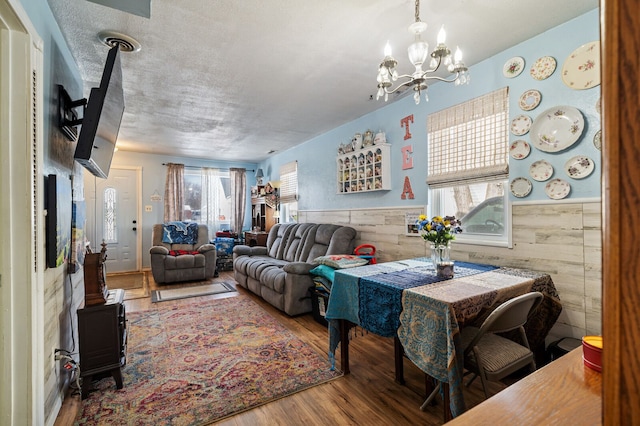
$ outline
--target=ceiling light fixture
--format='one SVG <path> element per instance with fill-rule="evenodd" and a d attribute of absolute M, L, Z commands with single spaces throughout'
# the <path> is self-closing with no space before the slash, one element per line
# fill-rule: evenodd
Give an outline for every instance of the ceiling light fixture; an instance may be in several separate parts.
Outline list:
<path fill-rule="evenodd" d="M 452 60 L 450 51 L 445 44 L 446 35 L 443 25 L 438 34 L 436 47 L 430 55 L 429 69 L 423 71 L 422 66 L 427 59 L 429 48 L 428 44 L 421 39 L 421 34 L 427 29 L 427 24 L 421 21 L 419 15 L 419 0 L 415 0 L 415 22 L 408 27 L 409 32 L 415 35 L 415 40 L 408 48 L 408 55 L 411 62 L 415 67 L 415 71 L 411 74 L 407 74 L 399 76 L 396 69 L 397 62 L 392 56 L 389 42 L 385 45 L 384 53 L 385 57 L 380 64 L 377 78 L 378 84 L 377 100 L 383 96 L 386 102 L 388 99 L 388 95 L 406 87 L 413 87 L 414 92 L 414 98 L 416 105 L 420 103 L 421 92 L 425 91 L 425 100 L 429 101 L 427 92 L 428 86 L 427 81 L 432 80 L 448 82 L 457 85 L 469 83 L 470 79 L 468 69 L 462 61 L 462 53 L 458 47 Z M 434 75 L 443 62 L 449 72 L 453 74 L 453 78 L 445 78 Z M 399 78 L 408 80 L 400 84 L 395 88 L 391 89 L 392 84 Z"/>

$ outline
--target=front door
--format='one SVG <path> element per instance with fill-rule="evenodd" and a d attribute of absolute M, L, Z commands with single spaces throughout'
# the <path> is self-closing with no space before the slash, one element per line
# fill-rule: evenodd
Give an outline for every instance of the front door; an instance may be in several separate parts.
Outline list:
<path fill-rule="evenodd" d="M 97 178 L 85 172 L 85 197 L 87 201 L 87 237 L 94 240 L 90 242 L 93 250 L 100 251 L 103 240 L 107 245 L 107 258 L 105 264 L 107 273 L 139 271 L 138 252 L 138 189 L 138 170 L 126 169 L 119 169 L 114 167 L 110 169 L 108 180 Z"/>

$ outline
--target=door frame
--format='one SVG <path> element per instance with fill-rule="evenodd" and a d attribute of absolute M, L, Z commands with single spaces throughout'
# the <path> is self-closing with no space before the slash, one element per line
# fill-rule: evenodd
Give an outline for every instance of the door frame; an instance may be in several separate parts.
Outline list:
<path fill-rule="evenodd" d="M 2 52 L 0 62 L 0 188 L 4 196 L 0 198 L 0 240 L 2 244 L 0 248 L 0 358 L 6 361 L 0 371 L 0 424 L 45 424 L 45 385 L 44 368 L 46 356 L 44 352 L 44 243 L 45 239 L 43 207 L 43 102 L 43 42 L 18 0 L 0 0 L 0 43 Z M 23 248 L 16 252 L 15 247 Z"/>

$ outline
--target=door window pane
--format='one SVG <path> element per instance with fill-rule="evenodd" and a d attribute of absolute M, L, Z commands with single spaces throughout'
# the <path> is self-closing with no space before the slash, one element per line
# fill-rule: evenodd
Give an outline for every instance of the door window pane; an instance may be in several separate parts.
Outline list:
<path fill-rule="evenodd" d="M 116 220 L 117 216 L 116 212 L 117 204 L 117 193 L 115 188 L 105 188 L 104 193 L 103 218 L 104 218 L 103 229 L 103 239 L 108 244 L 113 243 L 117 243 L 117 222 Z"/>

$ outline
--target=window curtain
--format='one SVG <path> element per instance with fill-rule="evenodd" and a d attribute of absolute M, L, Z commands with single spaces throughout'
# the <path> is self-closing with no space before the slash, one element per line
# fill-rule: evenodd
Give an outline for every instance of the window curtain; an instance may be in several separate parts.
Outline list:
<path fill-rule="evenodd" d="M 215 237 L 215 233 L 219 230 L 220 223 L 219 219 L 220 213 L 220 205 L 219 201 L 221 196 L 220 192 L 222 191 L 220 176 L 220 170 L 215 168 L 206 168 L 202 168 L 201 183 L 201 216 L 200 223 L 207 225 L 209 234 L 210 241 Z"/>
<path fill-rule="evenodd" d="M 490 93 L 429 115 L 428 120 L 428 172 L 427 183 L 431 189 L 444 187 L 464 183 L 470 183 L 492 179 L 508 179 L 509 146 L 508 121 L 508 86 Z"/>
<path fill-rule="evenodd" d="M 283 204 L 296 202 L 298 198 L 297 162 L 296 160 L 282 165 L 279 170 L 280 174 L 280 203 Z"/>
<path fill-rule="evenodd" d="M 243 227 L 246 208 L 247 195 L 246 176 L 246 169 L 242 168 L 230 168 L 231 194 L 232 198 L 230 227 L 234 232 L 241 233 Z"/>
<path fill-rule="evenodd" d="M 184 164 L 168 163 L 167 168 L 164 202 L 164 222 L 177 221 L 183 221 L 184 203 Z"/>

